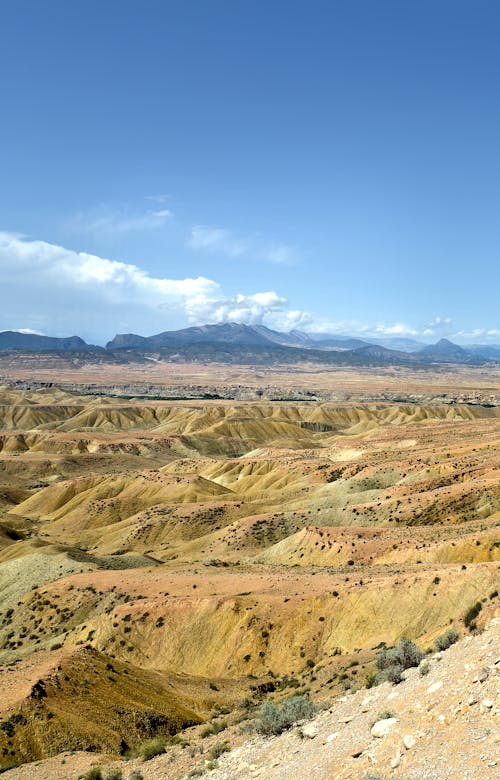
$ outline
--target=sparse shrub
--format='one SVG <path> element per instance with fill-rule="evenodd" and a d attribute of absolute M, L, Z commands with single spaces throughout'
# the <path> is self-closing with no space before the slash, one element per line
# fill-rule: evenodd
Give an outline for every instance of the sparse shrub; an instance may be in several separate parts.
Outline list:
<path fill-rule="evenodd" d="M 93 767 L 86 772 L 82 777 L 82 780 L 103 780 L 101 769 L 98 767 Z"/>
<path fill-rule="evenodd" d="M 122 780 L 123 778 L 123 774 L 121 769 L 119 768 L 110 768 L 112 769 L 108 770 L 105 776 L 104 780 Z"/>
<path fill-rule="evenodd" d="M 471 630 L 474 630 L 476 627 L 475 620 L 479 614 L 482 609 L 482 606 L 480 602 L 476 602 L 466 613 L 464 617 L 464 625 Z"/>
<path fill-rule="evenodd" d="M 375 664 L 379 670 L 384 670 L 394 665 L 400 666 L 403 670 L 409 668 L 418 666 L 421 661 L 425 657 L 425 653 L 419 650 L 415 643 L 405 637 L 394 648 L 388 649 L 384 649 L 380 651 L 375 660 Z"/>
<path fill-rule="evenodd" d="M 200 733 L 200 736 L 203 738 L 220 733 L 227 728 L 227 722 L 223 720 L 219 721 L 214 721 L 206 726 Z"/>
<path fill-rule="evenodd" d="M 402 679 L 402 672 L 406 669 L 419 666 L 425 655 L 411 640 L 404 638 L 394 648 L 388 649 L 384 649 L 379 652 L 375 660 L 375 666 L 380 670 L 375 679 L 375 685 L 388 680 L 397 685 Z"/>
<path fill-rule="evenodd" d="M 129 780 L 143 780 L 143 776 L 142 772 L 138 769 L 133 769 L 129 776 Z"/>
<path fill-rule="evenodd" d="M 392 665 L 383 670 L 376 675 L 375 682 L 377 685 L 387 681 L 395 685 L 400 683 L 403 679 L 402 675 L 403 669 L 400 665 Z"/>
<path fill-rule="evenodd" d="M 430 671 L 430 665 L 428 661 L 424 661 L 418 666 L 420 676 L 426 676 Z"/>
<path fill-rule="evenodd" d="M 380 712 L 377 716 L 375 720 L 372 724 L 372 727 L 376 721 L 377 722 L 381 720 L 392 718 L 396 716 L 394 712 L 388 710 Z"/>
<path fill-rule="evenodd" d="M 209 752 L 209 754 L 212 760 L 216 760 L 224 753 L 230 751 L 230 744 L 227 740 L 225 741 L 216 743 Z"/>
<path fill-rule="evenodd" d="M 137 752 L 143 761 L 147 761 L 158 755 L 159 755 L 165 752 L 167 741 L 165 737 L 157 736 L 142 743 L 139 747 Z"/>
<path fill-rule="evenodd" d="M 281 733 L 290 727 L 299 720 L 310 719 L 316 713 L 316 707 L 306 696 L 296 696 L 286 700 L 279 705 L 269 701 L 264 703 L 260 709 L 258 718 L 255 725 L 256 730 L 261 734 L 270 735 L 276 735 Z"/>
<path fill-rule="evenodd" d="M 449 628 L 445 633 L 441 635 L 436 638 L 434 643 L 435 647 L 438 651 L 443 651 L 447 649 L 452 645 L 457 642 L 459 638 L 459 634 L 457 630 L 453 628 Z"/>

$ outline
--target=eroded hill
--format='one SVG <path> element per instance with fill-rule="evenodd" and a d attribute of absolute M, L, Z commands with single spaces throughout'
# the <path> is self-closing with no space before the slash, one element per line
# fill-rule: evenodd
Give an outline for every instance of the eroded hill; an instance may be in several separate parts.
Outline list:
<path fill-rule="evenodd" d="M 0 655 L 5 679 L 42 681 L 46 694 L 39 699 L 26 690 L 0 704 L 0 748 L 4 761 L 25 761 L 57 753 L 62 746 L 111 752 L 133 746 L 150 732 L 127 725 L 127 712 L 147 710 L 158 730 L 168 732 L 206 718 L 220 707 L 233 709 L 239 701 L 277 695 L 291 684 L 319 698 L 362 685 L 370 678 L 375 647 L 409 636 L 424 646 L 451 624 L 464 631 L 463 616 L 477 602 L 482 605 L 476 624 L 482 625 L 497 611 L 500 556 L 498 454 L 500 407 L 459 404 L 414 404 L 180 403 L 81 397 L 55 389 L 25 392 L 0 388 Z M 87 681 L 78 694 L 98 697 L 102 704 L 89 719 L 103 725 L 94 729 L 69 716 L 70 680 Z M 146 693 L 153 684 L 160 692 L 158 700 Z"/>

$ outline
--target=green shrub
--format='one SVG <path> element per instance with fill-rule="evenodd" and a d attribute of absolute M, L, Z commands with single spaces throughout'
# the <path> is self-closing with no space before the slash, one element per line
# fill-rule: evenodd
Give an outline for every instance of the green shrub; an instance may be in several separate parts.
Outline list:
<path fill-rule="evenodd" d="M 93 767 L 86 772 L 82 777 L 82 780 L 103 780 L 101 769 L 98 767 Z"/>
<path fill-rule="evenodd" d="M 427 675 L 430 671 L 430 665 L 428 661 L 423 661 L 419 666 L 419 673 L 422 677 Z"/>
<path fill-rule="evenodd" d="M 203 738 L 220 733 L 227 728 L 227 722 L 223 720 L 219 721 L 214 721 L 206 726 L 200 733 L 200 736 Z"/>
<path fill-rule="evenodd" d="M 376 716 L 376 720 L 372 723 L 373 726 L 375 722 L 377 722 L 381 720 L 393 718 L 396 716 L 394 712 L 387 710 L 381 712 Z"/>
<path fill-rule="evenodd" d="M 139 747 L 137 752 L 143 761 L 147 761 L 158 755 L 164 753 L 167 743 L 166 737 L 158 736 L 143 742 Z"/>
<path fill-rule="evenodd" d="M 482 606 L 480 602 L 476 602 L 466 613 L 464 617 L 464 623 L 466 627 L 472 630 L 475 626 L 475 620 L 479 614 L 482 609 Z"/>
<path fill-rule="evenodd" d="M 418 666 L 425 656 L 425 653 L 420 650 L 411 640 L 404 638 L 394 648 L 388 649 L 385 648 L 379 652 L 375 659 L 375 664 L 380 671 L 375 678 L 375 684 L 379 684 L 385 681 L 389 681 L 397 685 L 402 679 L 402 672 L 406 669 Z"/>
<path fill-rule="evenodd" d="M 400 665 L 394 664 L 395 665 L 389 666 L 378 673 L 375 678 L 375 684 L 377 685 L 387 681 L 395 685 L 400 683 L 403 679 L 402 675 L 403 669 Z"/>
<path fill-rule="evenodd" d="M 143 780 L 143 776 L 141 771 L 138 769 L 133 769 L 129 776 L 129 780 Z"/>
<path fill-rule="evenodd" d="M 305 696 L 296 696 L 286 700 L 279 705 L 269 701 L 264 703 L 260 709 L 259 716 L 256 721 L 255 727 L 258 732 L 265 735 L 276 735 L 281 733 L 292 726 L 298 721 L 305 719 L 310 719 L 316 713 L 316 706 Z"/>
<path fill-rule="evenodd" d="M 227 740 L 222 742 L 219 742 L 214 745 L 209 752 L 210 757 L 212 760 L 216 760 L 224 753 L 230 751 L 230 744 Z"/>
<path fill-rule="evenodd" d="M 105 776 L 104 780 L 123 780 L 123 774 L 121 769 L 119 768 L 113 768 L 109 770 L 108 770 Z"/>
<path fill-rule="evenodd" d="M 392 667 L 399 667 L 403 670 L 418 666 L 425 656 L 425 653 L 420 650 L 411 640 L 404 638 L 393 648 L 389 649 L 384 649 L 379 652 L 375 660 L 375 664 L 380 671 L 388 670 Z"/>
<path fill-rule="evenodd" d="M 452 645 L 458 641 L 459 637 L 459 633 L 455 628 L 450 628 L 443 634 L 437 637 L 434 642 L 435 648 L 439 651 L 443 651 L 447 649 Z"/>

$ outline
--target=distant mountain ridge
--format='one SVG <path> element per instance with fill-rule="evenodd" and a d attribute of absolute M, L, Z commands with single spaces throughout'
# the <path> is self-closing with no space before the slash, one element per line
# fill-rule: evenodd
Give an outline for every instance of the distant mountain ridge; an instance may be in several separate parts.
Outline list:
<path fill-rule="evenodd" d="M 472 356 L 467 350 L 443 337 L 439 341 L 432 345 L 425 346 L 418 351 L 418 355 L 433 358 L 439 360 L 439 362 L 463 362 L 469 360 Z"/>
<path fill-rule="evenodd" d="M 63 338 L 52 337 L 36 334 L 17 332 L 19 331 L 5 331 L 0 333 L 0 351 L 11 349 L 24 349 L 32 351 L 66 351 L 75 350 L 96 349 L 93 345 L 88 344 L 78 336 L 74 336 Z"/>
<path fill-rule="evenodd" d="M 273 344 L 306 349 L 326 349 L 351 351 L 362 347 L 371 346 L 373 342 L 350 337 L 334 336 L 327 334 L 317 334 L 311 335 L 301 331 L 293 330 L 287 333 L 273 330 L 262 325 L 247 325 L 236 323 L 224 323 L 211 325 L 196 326 L 174 331 L 166 331 L 149 337 L 145 337 L 134 334 L 117 334 L 111 341 L 106 344 L 106 349 L 127 349 L 153 347 L 169 347 L 175 344 L 189 345 L 197 343 L 216 343 L 238 344 L 249 346 L 268 346 Z"/>
<path fill-rule="evenodd" d="M 102 348 L 87 343 L 78 336 L 59 338 L 14 331 L 0 332 L 0 351 L 19 350 L 34 352 L 83 352 L 116 355 L 119 361 L 122 354 L 130 359 L 156 350 L 165 360 L 180 353 L 188 360 L 204 360 L 237 362 L 239 358 L 260 363 L 282 361 L 290 363 L 311 359 L 315 362 L 351 364 L 355 365 L 376 363 L 385 364 L 392 362 L 403 364 L 443 363 L 476 364 L 500 360 L 500 347 L 496 345 L 463 347 L 444 338 L 432 345 L 423 345 L 418 341 L 398 337 L 366 340 L 348 336 L 323 333 L 310 334 L 297 330 L 284 333 L 259 325 L 248 325 L 237 323 L 222 323 L 196 326 L 145 336 L 132 333 L 118 334 Z"/>

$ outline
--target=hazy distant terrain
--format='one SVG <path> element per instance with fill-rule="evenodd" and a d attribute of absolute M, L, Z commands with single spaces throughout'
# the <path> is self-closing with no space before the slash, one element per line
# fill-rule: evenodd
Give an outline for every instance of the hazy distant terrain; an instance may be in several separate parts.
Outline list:
<path fill-rule="evenodd" d="M 233 323 L 187 328 L 146 337 L 133 334 L 119 334 L 106 344 L 106 349 L 87 344 L 77 336 L 61 339 L 9 331 L 0 333 L 0 353 L 14 351 L 14 357 L 19 358 L 19 351 L 46 353 L 68 352 L 68 359 L 83 362 L 122 363 L 139 362 L 145 359 L 253 364 L 258 365 L 293 364 L 305 361 L 328 365 L 355 366 L 392 364 L 397 365 L 429 365 L 445 363 L 479 365 L 500 359 L 500 347 L 492 345 L 474 345 L 470 348 L 462 347 L 443 338 L 433 345 L 425 345 L 410 339 L 384 339 L 380 342 L 372 342 L 350 337 L 338 337 L 325 334 L 315 334 L 314 338 L 299 331 L 283 333 L 261 326 L 251 326 Z"/>

